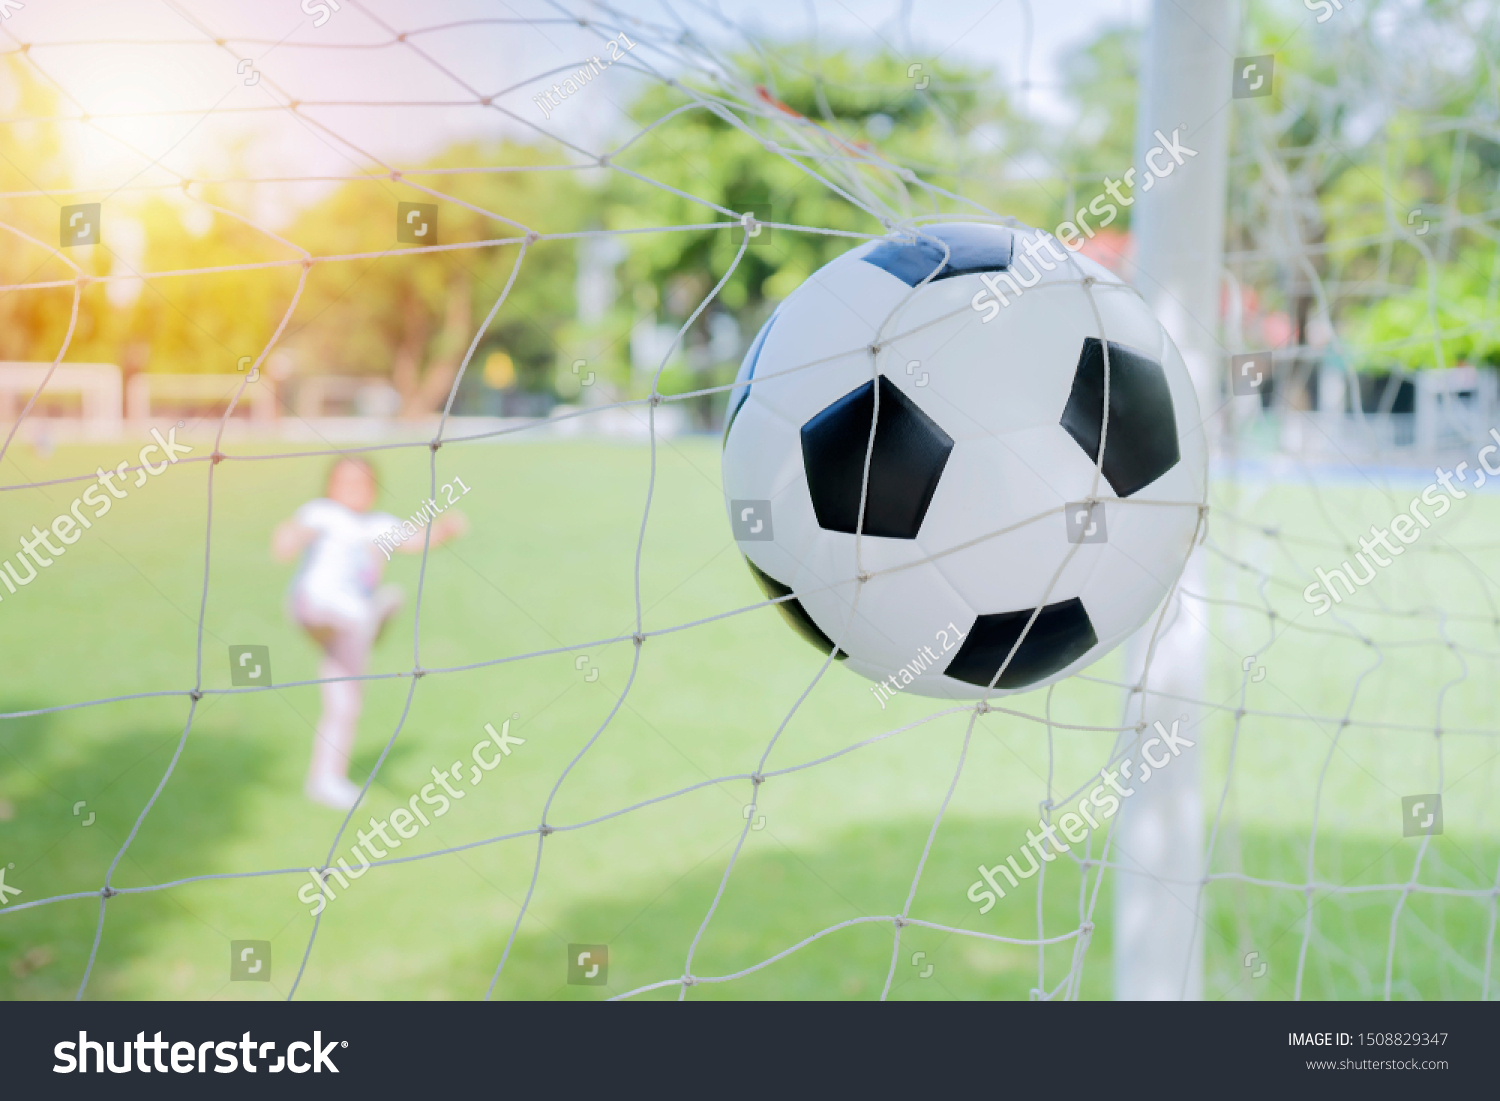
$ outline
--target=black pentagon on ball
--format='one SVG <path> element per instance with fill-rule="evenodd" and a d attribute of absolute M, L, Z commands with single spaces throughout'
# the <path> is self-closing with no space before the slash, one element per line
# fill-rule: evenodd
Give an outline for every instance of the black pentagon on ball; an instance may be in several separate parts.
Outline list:
<path fill-rule="evenodd" d="M 1102 472 L 1116 495 L 1124 499 L 1153 482 L 1180 460 L 1174 405 L 1162 364 L 1137 351 L 1112 341 L 1108 343 L 1109 357 L 1109 412 Z M 1060 423 L 1096 464 L 1098 460 L 1104 407 L 1105 379 L 1103 343 L 1096 337 L 1085 338 L 1070 397 Z"/>
<path fill-rule="evenodd" d="M 1044 606 L 994 687 L 1002 689 L 1025 688 L 1056 673 L 1087 653 L 1099 641 L 1081 599 L 1075 598 Z M 978 616 L 945 671 L 946 676 L 980 687 L 989 687 L 1036 609 Z"/>
<path fill-rule="evenodd" d="M 815 647 L 826 657 L 834 647 L 834 643 L 816 624 L 798 599 L 794 597 L 774 605 L 796 633 Z M 746 563 L 763 592 L 770 600 L 789 596 L 793 590 L 770 576 L 746 558 Z M 845 660 L 848 655 L 840 649 L 835 655 L 836 660 Z"/>
<path fill-rule="evenodd" d="M 879 415 L 870 449 L 870 429 L 875 410 L 875 383 L 866 383 L 838 399 L 803 425 L 800 434 L 806 479 L 818 523 L 822 529 L 854 534 L 857 526 L 867 449 L 871 451 L 863 535 L 915 540 L 953 446 L 953 439 L 883 375 L 879 377 Z"/>
<path fill-rule="evenodd" d="M 776 317 L 775 311 L 764 323 L 749 347 L 735 380 L 736 385 L 731 391 L 727 409 L 722 445 L 727 447 L 727 438 L 735 418 L 749 396 L 751 387 L 747 384 L 754 376 L 759 357 L 768 334 Z"/>
<path fill-rule="evenodd" d="M 864 261 L 879 267 L 914 287 L 936 269 L 941 268 L 930 282 L 966 274 L 1008 270 L 1014 250 L 1014 236 L 1006 227 L 975 223 L 922 226 L 923 239 L 884 241 L 863 257 Z M 948 259 L 944 264 L 944 249 L 934 241 L 924 238 L 935 238 L 948 246 Z"/>

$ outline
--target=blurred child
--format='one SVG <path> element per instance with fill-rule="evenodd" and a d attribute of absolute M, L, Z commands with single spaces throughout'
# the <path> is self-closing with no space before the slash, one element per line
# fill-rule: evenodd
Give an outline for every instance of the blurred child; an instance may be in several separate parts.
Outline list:
<path fill-rule="evenodd" d="M 363 674 L 370 649 L 403 601 L 402 591 L 394 585 L 379 585 L 387 554 L 376 547 L 375 538 L 402 522 L 388 513 L 371 511 L 378 493 L 373 468 L 362 458 L 341 457 L 330 470 L 325 497 L 304 504 L 274 531 L 271 550 L 276 561 L 287 562 L 302 554 L 302 562 L 288 592 L 288 613 L 322 648 L 325 656 L 320 666 L 322 713 L 317 726 L 305 793 L 312 800 L 343 811 L 353 806 L 361 789 L 348 779 L 348 767 L 362 703 L 362 682 L 348 679 Z M 467 520 L 454 509 L 432 520 L 430 545 L 436 547 L 467 530 Z M 404 553 L 421 554 L 424 540 L 415 537 L 394 548 Z"/>

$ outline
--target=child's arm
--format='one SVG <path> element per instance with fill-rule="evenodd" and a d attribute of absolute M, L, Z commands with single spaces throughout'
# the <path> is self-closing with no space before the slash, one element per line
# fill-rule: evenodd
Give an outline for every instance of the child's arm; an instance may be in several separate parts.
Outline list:
<path fill-rule="evenodd" d="M 283 563 L 295 560 L 302 552 L 317 536 L 317 532 L 292 518 L 282 522 L 274 531 L 271 543 L 271 552 L 274 560 Z"/>
<path fill-rule="evenodd" d="M 469 525 L 465 515 L 455 509 L 447 512 L 440 518 L 433 521 L 430 526 L 431 535 L 430 546 L 435 548 L 467 532 Z M 399 553 L 422 554 L 424 540 L 420 538 L 412 538 L 398 545 L 396 549 Z"/>

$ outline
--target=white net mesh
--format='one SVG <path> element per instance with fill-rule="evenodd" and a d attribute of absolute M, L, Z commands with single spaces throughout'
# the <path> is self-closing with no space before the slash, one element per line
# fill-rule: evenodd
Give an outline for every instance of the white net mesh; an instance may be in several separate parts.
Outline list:
<path fill-rule="evenodd" d="M 550 772 L 527 774 L 526 822 L 499 805 L 460 840 L 374 861 L 440 899 L 461 861 L 481 853 L 506 905 L 486 910 L 487 994 L 547 994 L 554 945 L 588 939 L 537 900 L 551 878 L 587 881 L 619 848 L 578 863 L 551 853 L 568 835 L 615 831 L 635 846 L 662 844 L 665 869 L 701 880 L 686 925 L 633 903 L 615 926 L 660 926 L 643 957 L 682 959 L 657 975 L 631 966 L 624 928 L 611 933 L 614 995 L 718 989 L 732 996 L 847 994 L 1069 997 L 1104 995 L 1110 877 L 1134 872 L 1099 829 L 992 912 L 974 905 L 973 872 L 1018 849 L 1032 807 L 1049 824 L 1139 749 L 1142 724 L 1119 706 L 1130 685 L 1111 660 L 1050 690 L 990 703 L 870 716 L 862 687 L 838 689 L 822 664 L 761 674 L 770 704 L 697 679 L 724 675 L 683 649 L 652 665 L 652 645 L 698 635 L 710 651 L 774 604 L 670 600 L 691 575 L 651 574 L 649 534 L 665 507 L 721 527 L 714 458 L 657 431 L 671 409 L 698 410 L 731 386 L 708 370 L 712 325 L 744 266 L 758 265 L 770 301 L 842 247 L 944 218 L 999 219 L 1018 207 L 1047 225 L 1128 165 L 1106 160 L 1119 128 L 1056 149 L 1021 110 L 1027 80 L 922 64 L 921 17 L 907 6 L 873 30 L 875 63 L 819 48 L 815 20 L 799 49 L 706 8 L 647 17 L 605 6 L 507 18 L 438 19 L 347 1 L 331 19 L 312 11 L 280 41 L 230 37 L 217 12 L 175 5 L 177 34 L 106 34 L 106 49 L 140 67 L 188 50 L 254 58 L 256 112 L 342 158 L 347 171 L 188 179 L 161 147 L 137 148 L 113 123 L 241 108 L 100 110 L 62 59 L 99 48 L 94 36 L 24 38 L 20 18 L 0 25 L 19 92 L 8 123 L 15 171 L 35 183 L 0 194 L 19 259 L 7 260 L 0 308 L 19 331 L 62 331 L 51 367 L 76 359 L 80 315 L 98 328 L 110 288 L 257 277 L 278 321 L 227 390 L 210 447 L 180 461 L 206 471 L 198 600 L 191 685 L 55 699 L 6 710 L 6 724 L 160 697 L 186 707 L 185 725 L 97 883 L 20 862 L 2 918 L 98 898 L 77 995 L 89 991 L 112 912 L 131 897 L 237 880 L 278 899 L 291 927 L 295 886 L 348 850 L 363 800 L 313 858 L 290 838 L 275 868 L 186 868 L 117 885 L 117 870 L 174 868 L 129 857 L 211 703 L 265 692 L 205 680 L 205 631 L 222 574 L 215 539 L 250 539 L 215 484 L 236 467 L 357 452 L 419 457 L 425 495 L 437 497 L 454 450 L 614 418 L 643 433 L 644 514 L 611 514 L 629 541 L 572 555 L 539 588 L 599 590 L 583 573 L 596 569 L 629 591 L 629 621 L 610 633 L 576 631 L 565 613 L 541 632 L 553 641 L 454 661 L 438 630 L 422 631 L 429 553 L 415 576 L 415 648 L 400 668 L 361 678 L 400 686 L 363 794 L 381 793 L 420 707 L 465 675 L 501 678 L 520 667 L 593 655 L 614 681 L 607 706 L 568 715 Z M 1468 7 L 1387 3 L 1286 27 L 1251 21 L 1239 53 L 1276 53 L 1277 97 L 1235 105 L 1224 353 L 1274 349 L 1274 385 L 1205 413 L 1222 433 L 1203 530 L 1207 591 L 1183 594 L 1210 634 L 1202 726 L 1207 864 L 1197 910 L 1210 997 L 1488 997 L 1500 864 L 1486 795 L 1494 790 L 1495 508 L 1476 482 L 1498 405 L 1489 362 L 1500 273 L 1492 194 L 1500 161 L 1486 72 L 1497 28 Z M 256 448 L 233 414 L 286 339 L 319 352 L 358 340 L 340 303 L 356 276 L 298 314 L 321 271 L 410 264 L 413 253 L 464 255 L 474 281 L 494 291 L 482 316 L 451 309 L 423 385 L 441 410 L 430 431 L 354 447 L 302 422 L 315 447 Z M 687 276 L 633 301 L 626 335 L 601 311 L 559 344 L 587 351 L 557 375 L 607 374 L 612 390 L 545 419 L 469 430 L 451 417 L 485 345 L 528 280 L 556 280 L 547 250 L 609 248 L 632 275 L 678 265 Z M 157 193 L 210 213 L 220 228 L 210 264 L 184 245 L 178 265 L 141 268 L 120 248 L 92 268 L 45 236 L 59 206 Z M 429 202 L 476 216 L 438 244 L 337 249 L 277 206 L 337 184 L 368 188 L 385 236 L 393 201 Z M 702 754 L 688 783 L 666 766 L 612 786 L 585 764 L 619 728 L 703 739 L 732 710 L 773 717 L 723 755 Z M 424 107 L 499 116 L 511 146 L 411 169 L 388 157 L 358 106 L 406 121 Z M 137 164 L 108 182 L 52 180 L 43 123 L 93 127 Z M 12 416 L 1 452 L 8 498 L 94 481 L 87 464 L 47 478 L 27 478 L 16 455 L 48 397 L 52 368 Z M 276 79 L 277 51 L 314 50 L 384 91 L 300 99 Z M 604 227 L 578 226 L 559 198 L 583 175 L 628 183 Z M 789 863 L 741 868 L 769 816 L 789 823 L 783 849 L 811 853 L 826 832 L 854 831 L 848 845 Z M 454 36 L 504 28 L 519 66 L 497 91 Z M 779 194 L 752 194 L 739 210 L 708 157 L 771 161 Z M 486 208 L 464 181 L 503 173 L 541 181 L 530 210 Z M 1385 567 L 1356 539 L 1404 512 L 1413 520 Z M 287 934 L 304 939 L 288 997 L 317 969 L 322 911 Z M 1356 582 L 1323 614 L 1303 591 L 1346 560 Z M 668 195 L 676 221 L 637 225 L 626 195 Z M 432 939 L 430 924 L 364 930 L 394 949 Z M 201 315 L 217 358 L 249 329 Z M 644 375 L 620 370 L 622 339 L 654 352 Z M 709 822 L 720 835 L 704 852 L 671 848 Z M 654 346 L 640 316 L 660 307 L 674 323 Z M 654 676 L 678 682 L 646 712 L 640 685 Z M 24 538 L 36 498 L 7 510 Z M 1438 517 L 1409 506 L 1424 493 L 1450 504 Z M 624 548 L 632 569 L 608 572 L 598 557 Z M 839 866 L 850 851 L 872 860 L 879 875 Z M 1432 462 L 1462 484 L 1433 491 Z M 775 624 L 755 644 L 793 648 Z M 526 61 L 543 40 L 564 63 Z M 904 109 L 927 115 L 903 144 Z M 822 117 L 787 105 L 805 93 Z M 1005 28 L 1029 37 L 1029 11 Z M 573 474 L 609 459 L 588 451 Z"/>

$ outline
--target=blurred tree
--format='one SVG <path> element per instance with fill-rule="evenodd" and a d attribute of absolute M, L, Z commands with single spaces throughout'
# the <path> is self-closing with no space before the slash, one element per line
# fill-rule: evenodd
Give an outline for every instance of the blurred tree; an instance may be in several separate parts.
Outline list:
<path fill-rule="evenodd" d="M 10 233 L 0 253 L 0 282 L 18 284 L 74 279 L 71 260 L 89 276 L 127 278 L 135 274 L 249 263 L 286 257 L 288 250 L 265 234 L 176 191 L 147 191 L 144 198 L 101 192 L 65 193 L 75 185 L 57 117 L 61 112 L 55 93 L 20 62 L 8 57 L 0 63 L 0 98 L 8 114 L 29 120 L 0 128 L 0 190 L 14 195 L 0 201 L 0 221 L 41 242 L 36 246 Z M 65 357 L 70 361 L 101 361 L 167 372 L 234 371 L 239 356 L 257 354 L 267 342 L 297 280 L 295 271 L 246 271 L 86 285 L 81 294 L 77 323 Z M 72 309 L 72 287 L 16 290 L 0 296 L 0 358 L 49 362 L 62 346 Z M 64 250 L 61 258 L 49 251 L 58 241 L 63 207 L 101 201 L 100 244 Z M 232 206 L 224 189 L 196 187 L 195 194 L 217 205 Z"/>
<path fill-rule="evenodd" d="M 1230 181 L 1231 248 L 1247 257 L 1241 272 L 1270 293 L 1263 297 L 1293 315 L 1295 343 L 1309 344 L 1312 318 L 1319 310 L 1313 274 L 1325 290 L 1333 316 L 1356 345 L 1407 339 L 1396 351 L 1353 349 L 1356 361 L 1367 367 L 1434 366 L 1440 361 L 1427 287 L 1438 287 L 1438 329 L 1475 329 L 1442 341 L 1443 362 L 1490 361 L 1499 270 L 1486 217 L 1500 180 L 1500 146 L 1494 141 L 1494 95 L 1489 74 L 1473 58 L 1493 55 L 1500 44 L 1500 26 L 1457 0 L 1429 0 L 1419 5 L 1385 0 L 1331 13 L 1323 23 L 1262 7 L 1254 9 L 1240 53 L 1276 52 L 1275 92 L 1270 99 L 1249 101 L 1235 114 L 1240 133 Z M 1429 234 L 1426 223 L 1442 222 L 1439 232 Z"/>
<path fill-rule="evenodd" d="M 135 296 L 128 304 L 118 290 L 113 300 L 120 308 L 100 312 L 101 356 L 117 361 L 142 359 L 145 369 L 160 373 L 234 373 L 242 357 L 258 357 L 270 340 L 295 291 L 299 273 L 296 266 L 149 279 L 124 289 Z M 177 193 L 154 193 L 130 210 L 112 211 L 109 223 L 117 226 L 123 219 L 134 223 L 144 246 L 134 265 L 116 251 L 113 273 L 179 271 L 298 258 L 298 253 L 237 218 L 214 212 L 208 204 L 231 210 L 240 205 L 224 186 L 195 185 L 193 192 L 205 201 L 198 203 Z M 140 350 L 127 355 L 122 346 Z"/>
<path fill-rule="evenodd" d="M 33 74 L 26 61 L 13 54 L 0 59 L 0 109 L 8 119 L 19 119 L 0 128 L 0 190 L 9 196 L 0 200 L 0 235 L 0 282 L 9 285 L 75 279 L 75 272 L 49 250 L 59 242 L 60 211 L 63 204 L 92 201 L 93 196 L 61 198 L 26 193 L 70 187 L 60 132 L 51 120 L 58 112 L 56 93 Z M 73 287 L 13 290 L 0 294 L 0 360 L 51 360 L 57 355 L 67 331 L 72 308 Z M 89 274 L 105 274 L 108 260 L 97 247 L 74 250 L 69 256 Z M 82 309 L 76 341 L 92 333 L 95 310 Z M 102 300 L 103 289 L 96 286 L 84 292 L 87 306 Z"/>
<path fill-rule="evenodd" d="M 468 143 L 451 147 L 425 167 L 436 169 L 483 166 L 497 171 L 426 176 L 416 171 L 407 174 L 477 209 L 442 200 L 386 178 L 345 184 L 303 212 L 286 235 L 319 255 L 385 253 L 375 257 L 316 265 L 287 340 L 312 371 L 387 377 L 402 396 L 402 415 L 422 415 L 441 408 L 476 328 L 504 289 L 519 255 L 520 244 L 401 255 L 409 246 L 395 244 L 397 202 L 435 203 L 438 207 L 438 244 L 522 238 L 526 230 L 479 211 L 488 211 L 543 233 L 576 230 L 590 215 L 590 193 L 578 185 L 571 171 L 498 171 L 553 163 L 543 153 L 525 145 Z M 573 314 L 574 247 L 570 241 L 541 241 L 530 246 L 509 295 L 477 351 L 473 371 L 478 376 L 490 351 L 503 350 L 512 360 L 515 380 L 523 389 L 550 389 L 555 356 L 554 335 Z"/>
<path fill-rule="evenodd" d="M 738 61 L 762 80 L 752 94 L 765 108 L 792 126 L 817 156 L 798 155 L 782 130 L 741 111 L 748 133 L 707 108 L 691 108 L 637 141 L 619 159 L 620 166 L 756 220 L 882 235 L 886 227 L 855 200 L 869 194 L 906 216 L 975 208 L 932 199 L 925 191 L 863 164 L 871 152 L 915 169 L 929 182 L 948 189 L 991 164 L 1008 131 L 1024 127 L 1001 98 L 980 92 L 983 75 L 952 68 L 912 66 L 890 55 L 815 54 L 806 46 L 792 44 Z M 732 378 L 738 356 L 773 307 L 823 264 L 859 243 L 857 239 L 762 227 L 713 305 L 693 325 L 679 365 L 662 375 L 662 392 L 675 393 L 722 384 Z M 728 269 L 742 241 L 737 229 L 643 234 L 628 237 L 622 276 L 627 291 L 610 321 L 613 358 L 604 366 L 618 386 L 631 386 L 626 373 L 630 328 L 640 316 L 679 327 Z M 710 206 L 615 172 L 605 190 L 606 225 L 617 230 L 730 220 Z M 652 85 L 631 105 L 631 117 L 643 128 L 685 103 L 679 90 Z M 737 343 L 714 338 L 718 317 L 732 317 L 740 334 Z M 705 427 L 725 400 L 720 394 L 696 406 Z M 841 196 L 808 172 L 836 180 L 853 199 Z M 766 148 L 758 135 L 776 141 L 794 160 Z"/>
<path fill-rule="evenodd" d="M 1437 345 L 1441 347 L 1443 366 L 1468 365 L 1500 366 L 1500 328 L 1496 316 L 1496 282 L 1492 276 L 1498 259 L 1495 247 L 1467 249 L 1448 264 L 1442 266 L 1435 287 L 1425 275 L 1410 290 L 1380 299 L 1360 314 L 1352 331 L 1353 343 L 1363 351 L 1362 364 L 1376 368 L 1398 364 L 1412 370 L 1438 365 Z"/>
<path fill-rule="evenodd" d="M 1074 121 L 1053 142 L 1053 148 L 1048 150 L 1070 179 L 1072 196 L 1060 202 L 1046 228 L 1050 229 L 1103 191 L 1104 176 L 1119 177 L 1134 164 L 1134 134 L 1141 35 L 1137 27 L 1109 27 L 1064 57 L 1060 66 L 1064 95 L 1077 112 Z M 1129 229 L 1131 207 L 1122 207 L 1114 225 L 1119 230 Z"/>

